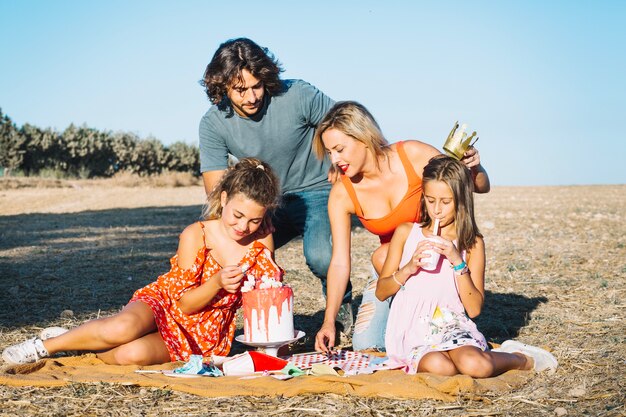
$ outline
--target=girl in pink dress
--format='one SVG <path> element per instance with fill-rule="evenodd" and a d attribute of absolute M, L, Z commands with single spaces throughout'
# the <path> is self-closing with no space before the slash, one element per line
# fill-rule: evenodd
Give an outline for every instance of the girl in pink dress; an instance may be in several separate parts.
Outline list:
<path fill-rule="evenodd" d="M 477 228 L 473 211 L 473 184 L 470 171 L 460 162 L 447 156 L 438 156 L 431 159 L 424 169 L 420 223 L 405 223 L 399 226 L 394 233 L 376 290 L 377 299 L 384 300 L 393 296 L 386 332 L 386 349 L 389 359 L 386 364 L 393 367 L 403 367 L 408 373 L 429 372 L 444 375 L 466 374 L 475 377 L 491 377 L 512 369 L 529 370 L 557 369 L 557 361 L 550 353 L 542 349 L 513 341 L 505 341 L 499 351 L 489 350 L 485 339 L 471 319 L 480 314 L 484 299 L 485 252 L 483 239 Z M 431 255 L 439 258 L 433 269 L 428 266 Z"/>
<path fill-rule="evenodd" d="M 202 220 L 187 227 L 181 234 L 177 254 L 171 258 L 171 269 L 151 284 L 136 291 L 127 305 L 118 313 L 110 317 L 89 321 L 70 331 L 59 328 L 45 329 L 41 336 L 6 348 L 2 355 L 5 362 L 11 364 L 29 363 L 57 352 L 71 350 L 96 351 L 99 358 L 108 364 L 130 364 L 147 365 L 187 359 L 193 354 L 209 357 L 213 355 L 228 355 L 234 335 L 236 310 L 242 305 L 241 283 L 246 274 L 260 281 L 264 275 L 282 280 L 282 269 L 273 261 L 273 243 L 271 235 L 258 238 L 256 234 L 267 212 L 277 206 L 280 194 L 279 181 L 269 166 L 258 159 L 244 158 L 226 172 L 209 196 Z"/>

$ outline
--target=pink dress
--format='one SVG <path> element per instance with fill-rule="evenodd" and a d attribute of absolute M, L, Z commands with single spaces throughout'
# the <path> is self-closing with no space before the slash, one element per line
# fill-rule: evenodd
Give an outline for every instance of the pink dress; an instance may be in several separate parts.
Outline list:
<path fill-rule="evenodd" d="M 421 359 L 425 354 L 434 351 L 446 351 L 468 345 L 477 347 L 484 351 L 488 348 L 485 338 L 478 330 L 475 324 L 466 314 L 458 293 L 451 263 L 442 255 L 437 268 L 432 271 L 419 270 L 407 280 L 405 286 L 396 293 L 391 305 L 386 331 L 385 341 L 387 354 L 389 358 L 385 365 L 404 368 L 407 373 L 416 373 Z M 416 223 L 410 232 L 404 247 L 400 265 L 404 266 L 410 259 L 418 243 L 424 239 L 421 226 Z"/>

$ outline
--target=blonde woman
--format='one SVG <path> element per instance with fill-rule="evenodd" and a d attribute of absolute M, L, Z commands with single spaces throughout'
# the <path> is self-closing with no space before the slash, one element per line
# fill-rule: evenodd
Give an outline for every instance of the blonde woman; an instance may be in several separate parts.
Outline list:
<path fill-rule="evenodd" d="M 378 277 L 388 250 L 388 244 L 397 226 L 403 223 L 418 221 L 420 214 L 420 200 L 422 193 L 422 172 L 429 160 L 440 153 L 437 149 L 423 142 L 412 140 L 388 144 L 374 118 L 366 108 L 356 101 L 338 102 L 325 116 L 318 126 L 313 143 L 314 151 L 320 159 L 328 155 L 332 164 L 339 172 L 339 179 L 331 189 L 328 207 L 333 245 L 331 260 L 327 276 L 327 298 L 324 322 L 316 337 L 315 347 L 325 351 L 333 347 L 336 334 L 335 321 L 351 272 L 351 216 L 355 214 L 367 230 L 379 236 L 381 245 L 372 255 L 373 273 L 365 291 L 356 319 L 352 341 L 354 350 L 371 349 L 384 349 L 384 334 L 389 308 L 389 301 L 378 301 L 374 294 Z M 470 148 L 461 161 L 471 170 L 476 192 L 483 193 L 488 192 L 490 187 L 488 175 L 481 165 L 478 150 Z"/>

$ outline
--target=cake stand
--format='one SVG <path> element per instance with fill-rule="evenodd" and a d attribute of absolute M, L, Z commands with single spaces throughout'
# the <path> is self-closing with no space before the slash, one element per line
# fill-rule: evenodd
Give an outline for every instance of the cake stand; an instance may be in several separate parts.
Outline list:
<path fill-rule="evenodd" d="M 295 333 L 294 338 L 287 340 L 282 341 L 264 342 L 253 342 L 245 340 L 245 335 L 242 334 L 236 337 L 235 340 L 243 344 L 250 346 L 259 348 L 263 348 L 266 354 L 276 357 L 278 352 L 279 348 L 285 345 L 292 343 L 301 338 L 305 336 L 305 332 L 298 330 Z"/>

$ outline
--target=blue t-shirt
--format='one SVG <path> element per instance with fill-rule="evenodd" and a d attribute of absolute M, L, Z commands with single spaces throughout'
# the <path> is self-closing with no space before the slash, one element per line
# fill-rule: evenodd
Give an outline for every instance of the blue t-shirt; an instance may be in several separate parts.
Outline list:
<path fill-rule="evenodd" d="M 221 111 L 217 106 L 212 106 L 202 118 L 199 127 L 201 172 L 226 169 L 228 165 L 228 153 L 238 158 L 253 157 L 263 160 L 272 166 L 280 180 L 283 193 L 326 188 L 330 187 L 327 178 L 329 164 L 328 157 L 321 161 L 316 158 L 312 148 L 312 142 L 315 128 L 330 108 L 334 105 L 334 101 L 310 84 L 301 80 L 283 80 L 284 92 L 273 97 L 266 93 L 264 106 L 260 109 L 258 114 L 250 118 L 241 117 L 230 108 Z"/>

